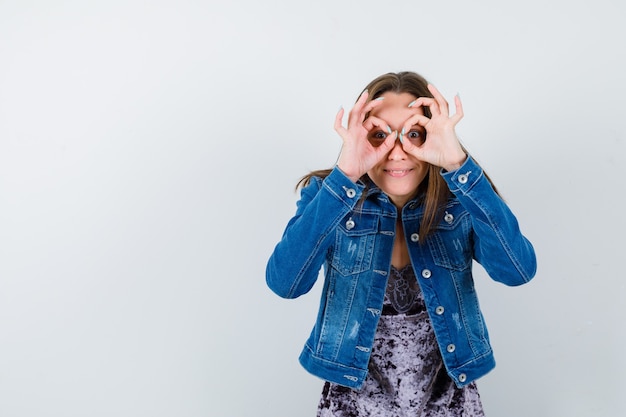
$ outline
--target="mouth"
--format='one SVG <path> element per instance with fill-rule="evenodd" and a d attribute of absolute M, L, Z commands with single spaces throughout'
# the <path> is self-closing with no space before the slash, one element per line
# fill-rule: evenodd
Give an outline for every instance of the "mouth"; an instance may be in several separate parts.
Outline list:
<path fill-rule="evenodd" d="M 384 169 L 384 172 L 389 175 L 393 177 L 403 177 L 409 174 L 414 169 Z"/>

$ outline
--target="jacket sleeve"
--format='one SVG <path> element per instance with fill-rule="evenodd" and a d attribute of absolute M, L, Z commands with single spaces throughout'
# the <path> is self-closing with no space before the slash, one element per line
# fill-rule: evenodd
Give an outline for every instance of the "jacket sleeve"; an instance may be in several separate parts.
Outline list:
<path fill-rule="evenodd" d="M 474 257 L 485 269 L 492 279 L 511 286 L 521 285 L 531 280 L 535 276 L 537 266 L 535 253 L 532 245 L 521 233 L 517 219 L 506 204 L 494 190 L 482 169 L 470 156 L 459 169 L 449 172 L 441 172 L 452 193 L 456 195 L 463 206 L 471 215 L 474 232 Z"/>
<path fill-rule="evenodd" d="M 295 216 L 289 221 L 281 239 L 269 259 L 266 268 L 266 282 L 270 289 L 280 296 L 286 298 L 295 298 L 309 291 L 317 279 L 320 270 L 325 261 L 327 252 L 334 241 L 334 233 L 339 221 L 353 209 L 362 194 L 364 188 L 363 184 L 355 184 L 338 169 L 334 168 L 323 181 L 319 178 L 314 178 L 308 186 L 302 189 Z"/>

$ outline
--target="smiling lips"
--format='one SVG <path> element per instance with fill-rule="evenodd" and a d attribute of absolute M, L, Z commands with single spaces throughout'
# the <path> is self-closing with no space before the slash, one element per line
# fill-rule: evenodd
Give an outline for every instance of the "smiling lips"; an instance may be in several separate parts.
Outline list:
<path fill-rule="evenodd" d="M 414 169 L 384 169 L 384 172 L 393 177 L 401 177 L 405 176 Z"/>

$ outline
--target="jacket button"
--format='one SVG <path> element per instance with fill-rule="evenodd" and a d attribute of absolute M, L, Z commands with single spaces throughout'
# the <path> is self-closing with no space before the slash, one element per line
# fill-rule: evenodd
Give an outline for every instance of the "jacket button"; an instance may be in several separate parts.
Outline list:
<path fill-rule="evenodd" d="M 419 240 L 419 235 L 418 233 L 415 233 L 411 234 L 410 238 L 412 242 L 418 242 Z"/>
<path fill-rule="evenodd" d="M 452 214 L 448 213 L 446 213 L 444 217 L 444 220 L 449 224 L 453 223 L 454 217 Z"/>
<path fill-rule="evenodd" d="M 346 223 L 345 225 L 347 230 L 350 230 L 354 228 L 355 226 L 355 222 L 354 222 L 351 217 Z"/>
<path fill-rule="evenodd" d="M 467 182 L 468 180 L 468 176 L 465 174 L 460 174 L 458 177 L 458 181 L 462 184 L 468 183 Z"/>
<path fill-rule="evenodd" d="M 355 190 L 351 188 L 350 188 L 346 190 L 346 195 L 350 198 L 354 198 L 356 194 Z"/>
<path fill-rule="evenodd" d="M 423 276 L 421 277 L 427 278 L 427 279 L 431 277 L 431 271 L 428 269 L 423 269 L 421 275 Z"/>
<path fill-rule="evenodd" d="M 460 374 L 458 378 L 461 383 L 465 382 L 467 379 L 467 378 L 466 374 L 462 373 L 463 374 Z"/>
<path fill-rule="evenodd" d="M 449 344 L 447 347 L 447 351 L 450 353 L 453 353 L 454 352 L 456 348 L 454 344 Z"/>
<path fill-rule="evenodd" d="M 437 315 L 441 315 L 443 314 L 445 310 L 443 306 L 438 306 L 435 311 Z"/>

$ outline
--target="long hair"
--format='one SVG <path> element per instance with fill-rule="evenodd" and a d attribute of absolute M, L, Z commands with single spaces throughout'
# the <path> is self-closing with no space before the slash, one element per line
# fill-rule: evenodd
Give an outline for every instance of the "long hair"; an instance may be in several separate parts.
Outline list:
<path fill-rule="evenodd" d="M 429 164 L 428 170 L 424 179 L 418 187 L 418 194 L 424 207 L 424 212 L 419 231 L 421 244 L 432 233 L 435 226 L 441 219 L 445 205 L 451 194 L 446 183 L 439 173 L 440 167 Z M 365 88 L 369 94 L 368 100 L 373 100 L 388 92 L 399 94 L 408 93 L 416 97 L 433 97 L 427 87 L 428 83 L 425 78 L 414 72 L 403 72 L 383 74 L 372 81 Z M 329 175 L 332 169 L 314 170 L 301 178 L 296 185 L 296 189 L 304 187 L 310 183 L 312 177 L 324 178 Z M 426 117 L 432 117 L 429 108 L 424 106 L 423 110 Z M 366 184 L 372 182 L 365 173 L 361 179 Z"/>

